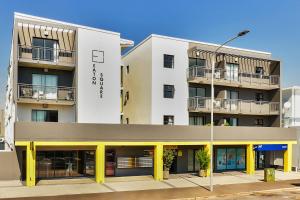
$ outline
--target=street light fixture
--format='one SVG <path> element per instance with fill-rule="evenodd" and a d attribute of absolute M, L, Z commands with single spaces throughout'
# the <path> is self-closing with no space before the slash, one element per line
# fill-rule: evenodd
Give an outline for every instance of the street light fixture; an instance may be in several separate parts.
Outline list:
<path fill-rule="evenodd" d="M 214 118 L 213 114 L 214 104 L 214 83 L 215 67 L 216 55 L 219 50 L 225 45 L 230 42 L 236 39 L 245 35 L 250 32 L 249 30 L 246 30 L 239 32 L 237 35 L 230 39 L 225 42 L 216 48 L 216 49 L 213 53 L 212 60 L 212 64 L 211 83 L 211 111 L 210 136 L 211 136 L 210 139 L 210 191 L 213 191 L 213 150 L 214 128 Z"/>

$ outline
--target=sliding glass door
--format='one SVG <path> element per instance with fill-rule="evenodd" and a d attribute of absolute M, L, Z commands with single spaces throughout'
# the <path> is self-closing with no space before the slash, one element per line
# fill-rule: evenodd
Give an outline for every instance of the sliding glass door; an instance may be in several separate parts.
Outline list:
<path fill-rule="evenodd" d="M 238 64 L 228 63 L 227 62 L 225 69 L 226 69 L 225 76 L 226 80 L 234 81 L 238 81 L 239 77 L 238 78 L 239 66 Z"/>
<path fill-rule="evenodd" d="M 57 58 L 57 41 L 55 40 L 39 38 L 33 38 L 32 45 L 33 46 L 32 51 L 32 58 L 35 60 L 42 60 L 54 62 Z"/>
<path fill-rule="evenodd" d="M 55 75 L 50 75 L 36 74 L 32 74 L 33 95 L 33 98 L 46 99 L 57 99 L 57 93 L 58 77 Z"/>

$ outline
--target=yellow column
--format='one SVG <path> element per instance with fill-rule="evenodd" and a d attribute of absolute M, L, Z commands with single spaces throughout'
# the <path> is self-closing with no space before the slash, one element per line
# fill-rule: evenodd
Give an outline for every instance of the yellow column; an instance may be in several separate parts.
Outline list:
<path fill-rule="evenodd" d="M 210 144 L 206 144 L 204 148 L 208 151 L 209 156 L 211 156 L 211 151 L 212 153 L 210 146 Z M 210 162 L 207 170 L 207 176 L 210 176 Z"/>
<path fill-rule="evenodd" d="M 287 145 L 287 150 L 284 151 L 284 172 L 291 172 L 292 166 L 292 144 L 290 143 L 288 144 Z"/>
<path fill-rule="evenodd" d="M 96 148 L 96 153 L 95 157 L 96 161 L 95 170 L 95 179 L 97 183 L 104 183 L 105 177 L 105 148 L 104 144 L 98 144 Z"/>
<path fill-rule="evenodd" d="M 159 181 L 163 180 L 163 145 L 161 144 L 157 144 L 156 146 L 155 144 L 154 151 L 154 179 Z"/>
<path fill-rule="evenodd" d="M 255 153 L 253 149 L 253 144 L 248 144 L 247 147 L 247 157 L 246 159 L 247 163 L 246 167 L 247 166 L 246 170 L 247 174 L 252 175 L 255 173 Z"/>
<path fill-rule="evenodd" d="M 36 180 L 35 182 L 36 161 L 36 148 L 34 144 L 34 142 L 28 142 L 27 146 L 26 147 L 26 185 L 30 187 L 33 186 L 35 186 Z"/>

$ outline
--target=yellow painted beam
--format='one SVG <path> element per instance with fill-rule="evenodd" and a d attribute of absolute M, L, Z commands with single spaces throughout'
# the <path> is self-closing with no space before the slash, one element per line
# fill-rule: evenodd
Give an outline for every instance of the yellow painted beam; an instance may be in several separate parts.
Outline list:
<path fill-rule="evenodd" d="M 103 144 L 99 144 L 98 146 L 97 144 L 95 159 L 96 159 L 95 172 L 95 178 L 97 183 L 104 183 L 105 179 L 105 146 Z"/>
<path fill-rule="evenodd" d="M 36 182 L 35 173 L 36 175 L 36 148 L 34 144 L 34 142 L 30 142 L 27 144 L 26 151 L 26 185 L 30 187 L 33 186 L 35 186 Z"/>
<path fill-rule="evenodd" d="M 287 150 L 284 151 L 284 172 L 291 172 L 292 168 L 292 145 L 293 144 L 289 143 L 287 145 Z"/>
<path fill-rule="evenodd" d="M 155 144 L 154 151 L 154 179 L 158 181 L 159 181 L 163 180 L 163 145 L 161 144 L 157 144 L 156 146 Z"/>
<path fill-rule="evenodd" d="M 27 146 L 29 142 L 30 141 L 16 141 L 15 144 L 15 146 Z"/>
<path fill-rule="evenodd" d="M 208 141 L 198 141 L 176 142 L 163 141 L 157 142 L 137 142 L 115 141 L 82 141 L 68 142 L 58 141 L 35 141 L 35 145 L 38 146 L 96 146 L 99 144 L 104 144 L 107 146 L 154 146 L 158 144 L 171 145 L 205 145 L 210 142 Z M 297 144 L 297 141 L 216 141 L 212 144 L 217 145 L 239 145 L 258 144 Z M 16 146 L 26 146 L 29 141 L 17 141 L 15 142 Z"/>
<path fill-rule="evenodd" d="M 209 156 L 211 156 L 212 151 L 211 150 L 210 144 L 206 144 L 204 148 L 208 151 Z M 207 170 L 207 176 L 210 176 L 211 171 L 210 170 L 210 162 Z"/>
<path fill-rule="evenodd" d="M 255 174 L 255 153 L 253 149 L 253 144 L 248 144 L 247 147 L 246 152 L 247 156 L 246 161 L 246 170 L 247 174 L 251 175 Z"/>

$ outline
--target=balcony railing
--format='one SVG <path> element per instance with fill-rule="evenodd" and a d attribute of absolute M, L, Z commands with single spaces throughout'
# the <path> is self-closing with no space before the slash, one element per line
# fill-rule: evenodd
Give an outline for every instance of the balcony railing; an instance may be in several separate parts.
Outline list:
<path fill-rule="evenodd" d="M 54 101 L 58 102 L 59 101 L 70 102 L 74 102 L 75 100 L 75 88 L 71 87 L 58 87 L 50 86 L 36 85 L 22 84 L 18 84 L 18 99 L 23 99 L 39 101 L 40 100 Z"/>
<path fill-rule="evenodd" d="M 44 61 L 55 64 L 62 65 L 75 65 L 76 55 L 76 51 L 72 51 L 61 49 L 55 48 L 51 48 L 35 46 L 29 46 L 19 45 L 18 54 L 18 59 L 24 61 L 29 62 L 40 61 Z"/>
<path fill-rule="evenodd" d="M 260 74 L 242 73 L 235 72 L 231 71 L 227 71 L 224 69 L 215 69 L 214 79 L 217 81 L 221 82 L 224 84 L 236 84 L 247 87 L 248 86 L 255 87 L 259 86 L 268 87 L 274 86 L 279 87 L 280 77 L 277 75 L 270 75 L 268 76 Z M 197 79 L 204 81 L 210 81 L 212 74 L 212 70 L 209 68 L 195 66 L 188 69 L 187 70 L 187 78 L 189 81 Z"/>
<path fill-rule="evenodd" d="M 238 114 L 269 115 L 278 115 L 280 112 L 280 105 L 278 102 L 256 101 L 251 100 L 229 99 L 218 99 L 218 98 L 214 100 L 214 111 L 220 113 Z M 195 112 L 208 112 L 210 111 L 211 103 L 211 98 L 209 97 L 190 97 L 188 100 L 188 107 L 190 111 Z"/>
<path fill-rule="evenodd" d="M 300 126 L 300 118 L 288 117 L 284 117 L 282 121 L 283 123 L 283 127 L 287 127 Z"/>

